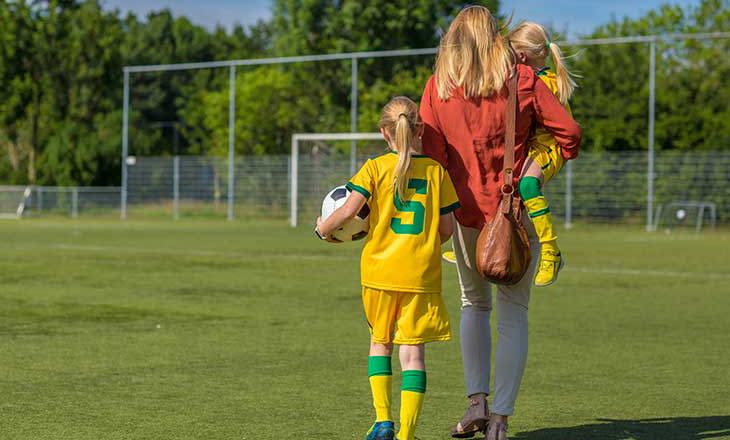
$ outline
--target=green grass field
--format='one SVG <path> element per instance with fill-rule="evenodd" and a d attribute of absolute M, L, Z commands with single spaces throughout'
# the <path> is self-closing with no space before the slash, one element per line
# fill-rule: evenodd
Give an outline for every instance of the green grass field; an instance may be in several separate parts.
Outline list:
<path fill-rule="evenodd" d="M 55 221 L 26 220 L 0 222 L 0 439 L 362 439 L 372 417 L 366 371 L 368 333 L 359 301 L 358 245 L 332 245 L 316 241 L 308 229 L 292 230 L 282 223 Z M 534 291 L 530 311 L 530 356 L 511 433 L 515 440 L 730 439 L 730 233 L 646 234 L 640 228 L 580 227 L 561 235 L 568 266 L 557 285 Z M 422 439 L 448 439 L 447 430 L 464 409 L 461 363 L 458 347 L 458 293 L 454 267 L 445 269 L 444 294 L 452 319 L 454 341 L 428 346 L 429 390 L 418 435 Z"/>

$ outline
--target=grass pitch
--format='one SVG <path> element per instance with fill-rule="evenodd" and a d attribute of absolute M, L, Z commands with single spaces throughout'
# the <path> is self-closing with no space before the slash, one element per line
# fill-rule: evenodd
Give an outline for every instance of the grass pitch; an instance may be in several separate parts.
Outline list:
<path fill-rule="evenodd" d="M 359 245 L 331 245 L 317 241 L 308 229 L 292 230 L 282 223 L 63 221 L 0 222 L 0 439 L 362 439 L 372 417 L 366 370 L 368 332 L 360 308 L 358 267 Z M 730 233 L 651 235 L 632 228 L 580 227 L 560 235 L 568 266 L 556 286 L 534 290 L 530 310 L 530 355 L 520 397 L 510 431 L 515 440 L 730 439 Z M 451 315 L 454 341 L 428 346 L 429 389 L 418 434 L 421 439 L 447 439 L 448 428 L 464 411 L 461 363 L 458 347 L 458 293 L 454 266 L 445 268 L 444 295 Z"/>

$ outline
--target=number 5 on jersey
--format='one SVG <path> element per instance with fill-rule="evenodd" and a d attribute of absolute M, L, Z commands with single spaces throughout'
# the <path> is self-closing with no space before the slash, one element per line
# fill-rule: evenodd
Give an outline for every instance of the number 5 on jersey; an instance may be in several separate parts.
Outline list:
<path fill-rule="evenodd" d="M 413 222 L 410 224 L 404 224 L 401 218 L 391 218 L 390 228 L 394 233 L 399 234 L 417 235 L 423 232 L 425 220 L 425 207 L 423 203 L 411 200 L 401 201 L 394 190 L 394 204 L 397 211 L 405 213 L 413 213 Z M 424 179 L 410 179 L 408 183 L 408 189 L 415 189 L 415 194 L 419 194 L 423 195 L 427 194 L 428 181 Z"/>

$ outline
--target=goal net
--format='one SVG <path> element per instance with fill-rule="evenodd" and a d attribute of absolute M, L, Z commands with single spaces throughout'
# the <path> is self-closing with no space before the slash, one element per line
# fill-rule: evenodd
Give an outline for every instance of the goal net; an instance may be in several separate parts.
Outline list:
<path fill-rule="evenodd" d="M 292 135 L 291 154 L 289 176 L 289 203 L 290 223 L 294 228 L 302 222 L 313 223 L 320 211 L 323 197 L 334 187 L 345 184 L 354 173 L 367 159 L 387 152 L 387 146 L 381 134 L 377 133 L 301 133 Z"/>
<path fill-rule="evenodd" d="M 22 217 L 32 193 L 31 187 L 15 186 L 0 186 L 0 219 L 18 219 Z"/>

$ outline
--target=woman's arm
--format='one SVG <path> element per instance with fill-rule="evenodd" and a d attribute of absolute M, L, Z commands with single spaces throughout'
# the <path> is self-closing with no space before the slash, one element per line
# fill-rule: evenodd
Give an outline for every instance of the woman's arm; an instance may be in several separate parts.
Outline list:
<path fill-rule="evenodd" d="M 561 151 L 564 159 L 568 160 L 573 159 L 578 156 L 578 152 L 582 137 L 581 128 L 573 118 L 570 113 L 559 101 L 546 85 L 540 80 L 536 80 L 534 84 L 533 92 L 537 122 L 547 129 L 561 147 Z"/>
<path fill-rule="evenodd" d="M 432 100 L 435 89 L 434 77 L 432 76 L 427 82 L 420 104 L 420 116 L 424 125 L 424 131 L 422 139 L 423 153 L 438 162 L 446 168 L 448 160 L 446 149 L 446 142 L 445 137 L 441 131 L 437 120 Z"/>
<path fill-rule="evenodd" d="M 362 208 L 366 202 L 366 198 L 358 192 L 354 191 L 351 192 L 344 205 L 334 211 L 327 219 L 323 221 L 319 217 L 317 220 L 317 229 L 322 236 L 327 237 L 334 231 L 341 227 L 345 222 L 355 217 Z"/>

